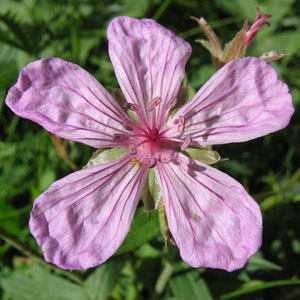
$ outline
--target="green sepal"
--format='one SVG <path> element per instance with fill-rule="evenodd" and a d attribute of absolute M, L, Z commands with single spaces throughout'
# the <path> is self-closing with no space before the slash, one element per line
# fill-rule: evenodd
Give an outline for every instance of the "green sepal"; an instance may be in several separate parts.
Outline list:
<path fill-rule="evenodd" d="M 168 226 L 167 218 L 163 198 L 161 198 L 158 204 L 159 217 L 159 221 L 161 232 L 163 236 L 165 241 L 165 245 L 167 245 L 167 241 L 171 240 L 173 244 L 173 238 Z"/>
<path fill-rule="evenodd" d="M 219 58 L 222 54 L 222 48 L 220 44 L 219 40 L 215 32 L 203 17 L 200 18 L 190 17 L 194 20 L 199 24 L 202 29 L 209 40 L 203 43 L 201 41 L 200 43 L 204 44 L 204 47 L 208 49 L 211 53 L 214 58 Z"/>
<path fill-rule="evenodd" d="M 169 120 L 170 119 L 175 115 L 178 110 L 182 108 L 182 107 L 188 103 L 189 93 L 189 87 L 187 86 L 181 86 L 177 95 L 177 102 L 175 106 L 171 112 L 169 116 Z"/>
<path fill-rule="evenodd" d="M 126 99 L 121 89 L 117 88 L 113 89 L 111 94 L 114 98 L 119 104 L 122 107 L 124 107 L 125 102 L 126 104 Z"/>
<path fill-rule="evenodd" d="M 269 63 L 270 62 L 272 62 L 280 59 L 284 57 L 289 54 L 284 53 L 280 51 L 272 50 L 274 51 L 266 52 L 268 53 L 263 53 L 259 58 L 264 60 Z"/>
<path fill-rule="evenodd" d="M 208 148 L 196 148 L 188 147 L 183 153 L 190 157 L 194 159 L 202 162 L 206 164 L 213 164 L 219 162 L 221 158 L 218 152 Z"/>
<path fill-rule="evenodd" d="M 84 168 L 93 166 L 104 163 L 113 161 L 124 155 L 124 154 L 128 152 L 128 149 L 126 148 L 108 148 L 106 149 L 98 149 L 92 156 L 88 162 L 86 166 L 82 167 Z"/>
<path fill-rule="evenodd" d="M 245 52 L 246 34 L 246 22 L 243 27 L 230 42 L 225 45 L 224 51 L 221 60 L 222 65 L 220 67 L 224 65 L 228 62 L 232 60 L 244 57 Z"/>
<path fill-rule="evenodd" d="M 153 169 L 149 169 L 149 170 L 146 182 L 145 181 L 145 186 L 143 191 L 142 198 L 145 210 L 148 212 L 153 212 L 155 209 L 157 204 L 161 198 L 162 196 L 160 187 L 157 178 Z"/>

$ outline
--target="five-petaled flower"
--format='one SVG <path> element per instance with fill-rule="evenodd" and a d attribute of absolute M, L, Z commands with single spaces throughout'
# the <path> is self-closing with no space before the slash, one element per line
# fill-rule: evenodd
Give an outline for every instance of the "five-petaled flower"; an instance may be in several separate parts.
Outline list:
<path fill-rule="evenodd" d="M 185 155 L 186 148 L 246 141 L 259 137 L 283 128 L 287 125 L 294 110 L 288 88 L 278 77 L 276 72 L 264 61 L 251 57 L 231 61 L 220 70 L 199 90 L 191 101 L 171 116 L 185 71 L 185 65 L 191 53 L 190 45 L 151 19 L 138 20 L 128 17 L 117 17 L 108 26 L 109 53 L 120 86 L 127 101 L 124 110 L 94 77 L 78 66 L 57 58 L 46 58 L 28 64 L 22 71 L 15 86 L 10 89 L 5 103 L 18 115 L 37 122 L 47 130 L 63 138 L 81 142 L 96 148 L 127 147 L 128 152 L 116 160 L 86 168 L 70 175 L 54 183 L 35 200 L 30 220 L 30 229 L 43 251 L 46 260 L 66 269 L 84 269 L 101 264 L 114 254 L 127 235 L 146 180 L 149 168 L 153 168 L 161 188 L 170 231 L 184 261 L 194 267 L 222 268 L 230 271 L 243 267 L 247 260 L 261 246 L 262 216 L 258 205 L 237 181 L 218 170 Z M 131 119 L 125 110 L 132 110 L 137 120 Z"/>

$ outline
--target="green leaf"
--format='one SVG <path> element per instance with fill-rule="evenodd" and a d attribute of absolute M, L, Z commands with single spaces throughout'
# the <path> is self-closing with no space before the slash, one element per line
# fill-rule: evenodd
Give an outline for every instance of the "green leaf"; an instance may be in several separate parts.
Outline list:
<path fill-rule="evenodd" d="M 196 299 L 199 300 L 212 300 L 213 298 L 209 290 L 205 281 L 202 277 L 199 277 L 199 270 L 192 270 L 185 273 L 180 273 L 171 278 L 170 282 L 170 286 L 175 296 L 176 300 Z"/>
<path fill-rule="evenodd" d="M 231 299 L 242 295 L 261 290 L 268 288 L 281 286 L 288 285 L 300 285 L 300 280 L 282 280 L 267 282 L 261 283 L 261 281 L 255 281 L 253 280 L 242 286 L 244 287 L 240 289 L 230 293 L 224 294 L 219 298 L 222 300 Z"/>
<path fill-rule="evenodd" d="M 101 300 L 105 299 L 110 293 L 114 287 L 117 282 L 121 268 L 122 268 L 123 264 L 120 260 L 112 259 L 107 262 L 96 268 L 94 272 L 88 277 L 85 283 L 85 287 L 88 294 L 90 300 Z"/>
<path fill-rule="evenodd" d="M 150 223 L 148 216 L 149 214 L 144 211 L 143 207 L 137 209 L 135 217 L 132 223 L 131 228 L 127 237 L 119 249 L 115 254 L 118 254 L 129 251 L 146 242 L 150 240 L 156 236 L 160 231 L 158 215 L 158 212 L 156 211 L 151 214 L 151 218 Z"/>
<path fill-rule="evenodd" d="M 275 270 L 279 271 L 283 268 L 267 260 L 262 257 L 262 252 L 259 251 L 249 259 L 245 269 L 251 272 L 259 270 Z"/>
<path fill-rule="evenodd" d="M 16 299 L 25 300 L 54 300 L 52 299 L 61 300 L 88 300 L 87 296 L 81 287 L 62 278 L 54 275 L 50 273 L 40 266 L 34 263 L 29 269 L 30 273 L 29 276 L 21 273 L 17 269 L 11 278 L 3 278 L 0 282 L 4 290 L 9 294 Z"/>

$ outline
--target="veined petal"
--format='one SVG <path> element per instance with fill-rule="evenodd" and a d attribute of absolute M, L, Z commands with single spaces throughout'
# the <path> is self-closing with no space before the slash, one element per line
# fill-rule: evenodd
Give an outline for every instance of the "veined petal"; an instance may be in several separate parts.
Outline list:
<path fill-rule="evenodd" d="M 234 142 L 240 142 L 250 140 L 284 128 L 289 122 L 294 110 L 292 103 L 292 98 L 289 93 L 287 85 L 280 80 L 275 70 L 264 61 L 253 57 L 249 57 L 229 62 L 214 75 L 198 92 L 192 101 L 183 108 L 174 116 L 173 120 L 183 115 L 185 119 L 185 129 L 182 139 L 186 136 L 191 136 L 194 143 L 205 145 L 224 144 Z"/>
<path fill-rule="evenodd" d="M 36 122 L 42 126 L 47 130 L 57 135 L 70 140 L 80 141 L 93 147 L 99 148 L 120 146 L 118 142 L 113 141 L 113 133 L 124 133 L 124 128 L 121 123 L 128 118 L 126 114 L 118 104 L 112 97 L 96 79 L 86 71 L 76 65 L 58 58 L 46 58 L 28 64 L 21 72 L 19 76 L 18 81 L 9 91 L 6 100 L 7 105 L 18 115 Z"/>
<path fill-rule="evenodd" d="M 161 97 L 160 108 L 164 107 L 167 101 L 177 96 L 185 71 L 185 65 L 191 53 L 191 48 L 188 43 L 154 21 L 149 19 L 138 20 L 130 17 L 122 16 L 112 20 L 108 28 L 107 34 L 109 42 L 109 54 L 114 67 L 117 78 L 124 94 L 128 102 L 140 105 L 143 112 L 147 115 L 147 107 L 155 97 Z M 162 114 L 162 109 L 160 109 L 160 113 Z"/>
<path fill-rule="evenodd" d="M 96 266 L 107 260 L 119 247 L 128 233 L 147 175 L 147 171 L 144 167 L 138 168 L 129 155 L 126 155 L 117 160 L 84 169 L 74 173 L 54 183 L 42 194 L 35 200 L 30 220 L 30 229 L 43 251 L 46 261 L 51 262 L 64 269 L 84 269 Z"/>
<path fill-rule="evenodd" d="M 178 247 L 183 260 L 194 267 L 203 267 L 218 268 L 232 271 L 243 267 L 249 257 L 257 251 L 261 245 L 262 239 L 262 218 L 259 206 L 247 193 L 239 183 L 229 176 L 213 168 L 179 154 L 175 163 L 157 164 L 157 173 L 163 196 L 169 228 Z"/>

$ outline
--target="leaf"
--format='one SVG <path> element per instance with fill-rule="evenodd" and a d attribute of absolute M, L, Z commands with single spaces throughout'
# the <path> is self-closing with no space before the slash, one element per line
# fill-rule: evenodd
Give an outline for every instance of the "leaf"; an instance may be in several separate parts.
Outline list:
<path fill-rule="evenodd" d="M 3 288 L 6 292 L 16 299 L 25 300 L 54 300 L 52 299 L 61 300 L 88 300 L 87 296 L 81 287 L 62 278 L 54 275 L 50 273 L 40 266 L 36 264 L 34 264 L 29 268 L 30 274 L 29 276 L 21 273 L 17 269 L 11 278 L 4 278 L 0 281 Z"/>
<path fill-rule="evenodd" d="M 110 293 L 114 287 L 117 282 L 123 263 L 119 260 L 115 259 L 111 259 L 105 263 L 95 269 L 95 270 L 87 279 L 85 283 L 85 287 L 88 294 L 90 300 L 102 300 L 106 298 Z"/>
<path fill-rule="evenodd" d="M 203 277 L 199 277 L 199 270 L 192 270 L 185 273 L 181 273 L 172 277 L 170 281 L 170 286 L 175 296 L 176 300 L 196 299 L 199 300 L 214 300 Z"/>
<path fill-rule="evenodd" d="M 279 271 L 283 268 L 267 260 L 262 257 L 262 253 L 259 251 L 249 259 L 245 269 L 251 272 L 259 270 L 275 270 Z"/>
<path fill-rule="evenodd" d="M 151 220 L 149 223 L 148 213 L 144 213 L 144 208 L 141 207 L 137 209 L 135 217 L 132 223 L 131 228 L 125 240 L 121 246 L 115 254 L 120 254 L 131 250 L 155 237 L 160 231 L 158 215 L 158 212 L 156 211 L 151 214 Z"/>
<path fill-rule="evenodd" d="M 275 287 L 287 285 L 300 285 L 300 280 L 282 280 L 267 282 L 261 283 L 261 281 L 255 281 L 253 280 L 244 285 L 245 287 L 229 293 L 225 294 L 224 294 L 219 298 L 222 300 L 231 299 L 242 295 L 261 290 L 273 287 Z"/>

